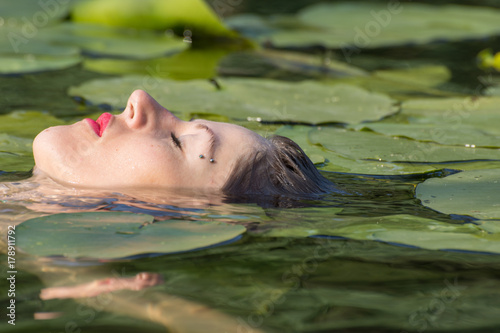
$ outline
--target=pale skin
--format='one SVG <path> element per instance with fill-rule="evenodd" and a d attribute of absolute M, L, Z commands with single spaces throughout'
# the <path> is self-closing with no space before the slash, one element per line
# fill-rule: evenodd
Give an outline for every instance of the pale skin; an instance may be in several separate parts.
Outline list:
<path fill-rule="evenodd" d="M 181 121 L 142 90 L 136 90 L 130 95 L 126 108 L 121 114 L 111 117 L 101 136 L 90 120 L 83 120 L 72 125 L 51 127 L 41 132 L 34 140 L 33 149 L 36 167 L 34 173 L 42 173 L 59 182 L 77 186 L 110 189 L 118 187 L 161 187 L 208 190 L 218 190 L 224 185 L 238 158 L 250 158 L 256 151 L 266 149 L 269 145 L 266 139 L 252 131 L 233 124 L 214 122 L 205 120 Z"/>

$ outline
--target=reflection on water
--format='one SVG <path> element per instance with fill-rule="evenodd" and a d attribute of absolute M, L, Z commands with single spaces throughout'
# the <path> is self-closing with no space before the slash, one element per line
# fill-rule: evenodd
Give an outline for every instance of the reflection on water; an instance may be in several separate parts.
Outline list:
<path fill-rule="evenodd" d="M 52 194 L 33 196 L 38 187 L 29 182 L 18 181 L 7 185 L 14 196 L 7 198 L 2 210 L 2 230 L 22 214 L 24 219 L 45 213 L 36 212 L 36 208 L 66 211 L 126 211 L 151 214 L 160 220 L 183 216 L 184 219 L 222 221 L 245 225 L 248 231 L 241 240 L 225 246 L 171 255 L 112 261 L 87 261 L 85 265 L 54 259 L 35 259 L 18 254 L 19 317 L 16 329 L 28 331 L 33 328 L 65 327 L 70 320 L 73 327 L 94 332 L 109 327 L 126 331 L 146 327 L 148 331 L 161 332 L 164 326 L 177 328 L 183 332 L 196 332 L 209 322 L 214 332 L 224 326 L 240 332 L 274 331 L 279 332 L 315 332 L 345 329 L 350 332 L 411 332 L 492 330 L 500 324 L 497 315 L 500 285 L 496 276 L 500 263 L 498 256 L 463 252 L 433 251 L 373 241 L 350 240 L 340 237 L 320 237 L 266 236 L 273 232 L 325 223 L 339 226 L 360 221 L 365 218 L 404 214 L 430 218 L 453 224 L 462 222 L 423 207 L 414 197 L 414 186 L 427 177 L 439 175 L 379 177 L 348 175 L 329 173 L 328 177 L 350 193 L 339 195 L 333 194 L 292 209 L 263 208 L 253 204 L 225 204 L 198 206 L 178 202 L 158 204 L 118 193 L 91 193 L 83 191 L 62 195 L 52 186 Z M 72 286 L 105 278 L 132 277 L 141 272 L 161 274 L 164 284 L 138 291 L 117 291 L 110 294 L 74 300 L 56 299 L 40 302 L 38 296 L 42 288 L 61 285 Z M 53 313 L 53 319 L 41 321 L 32 318 L 46 312 Z M 7 262 L 3 254 L 0 259 Z"/>

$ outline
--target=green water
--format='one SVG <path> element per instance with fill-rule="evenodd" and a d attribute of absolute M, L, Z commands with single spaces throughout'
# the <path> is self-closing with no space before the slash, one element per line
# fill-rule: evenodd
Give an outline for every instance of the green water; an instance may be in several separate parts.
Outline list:
<path fill-rule="evenodd" d="M 165 332 L 166 328 L 153 316 L 134 315 L 134 305 L 148 313 L 146 309 L 159 309 L 173 331 L 188 332 L 189 325 L 199 328 L 191 331 L 217 332 L 218 313 L 225 314 L 235 321 L 233 332 L 500 332 L 500 251 L 462 250 L 451 249 L 445 237 L 425 246 L 411 245 L 422 241 L 416 238 L 390 242 L 385 238 L 356 237 L 356 230 L 350 229 L 349 237 L 335 231 L 350 226 L 367 225 L 376 232 L 377 224 L 391 223 L 408 218 L 413 224 L 436 223 L 436 229 L 481 224 L 480 219 L 458 213 L 443 213 L 423 205 L 415 193 L 416 186 L 428 179 L 439 179 L 464 169 L 498 168 L 495 161 L 473 161 L 468 163 L 409 163 L 413 167 L 431 165 L 430 170 L 412 173 L 363 174 L 332 168 L 331 155 L 325 154 L 326 160 L 318 165 L 326 177 L 339 186 L 343 193 L 333 193 L 313 201 L 305 201 L 292 208 L 261 207 L 254 204 L 225 204 L 215 207 L 160 205 L 118 194 L 83 198 L 69 195 L 53 199 L 32 199 L 56 207 L 55 211 L 119 211 L 150 214 L 159 220 L 175 218 L 239 224 L 248 228 L 242 237 L 223 245 L 184 253 L 139 257 L 106 261 L 39 258 L 17 253 L 16 297 L 16 326 L 8 325 L 4 314 L 0 322 L 1 332 Z M 481 78 L 489 74 L 476 66 L 475 58 L 479 51 L 489 47 L 500 52 L 500 37 L 491 37 L 480 40 L 433 43 L 416 46 L 405 45 L 364 50 L 352 59 L 351 64 L 367 71 L 411 67 L 418 63 L 445 65 L 451 72 L 451 78 L 439 86 L 439 91 L 447 96 L 475 96 L 487 86 Z M 28 74 L 0 76 L 0 113 L 5 114 L 15 110 L 44 111 L 66 122 L 119 107 L 71 97 L 66 90 L 92 79 L 105 79 L 119 76 L 94 72 L 79 65 L 67 69 Z M 165 283 L 148 289 L 116 292 L 107 296 L 76 300 L 41 300 L 38 293 L 52 281 L 70 285 L 107 277 L 128 277 L 144 271 L 162 274 Z M 218 78 L 230 75 L 269 77 L 291 82 L 312 78 L 309 73 L 275 67 L 254 67 L 252 73 L 242 64 L 229 58 L 218 67 Z M 292 1 L 269 3 L 255 0 L 236 7 L 235 12 L 274 13 L 292 13 L 312 2 Z M 26 206 L 33 202 L 25 201 L 0 203 L 1 227 L 34 214 Z M 294 125 L 289 119 L 259 123 L 228 118 L 232 121 L 263 133 L 273 133 L 284 124 Z M 3 314 L 11 298 L 7 294 L 7 255 L 1 254 L 0 306 Z M 15 181 L 29 177 L 23 160 L 18 169 L 0 175 L 0 181 Z M 204 316 L 188 307 L 176 307 L 176 298 L 213 310 Z M 436 92 L 422 89 L 402 92 L 405 97 L 427 97 Z M 301 48 L 301 52 L 314 55 L 328 53 L 322 48 Z M 54 313 L 58 318 L 43 320 L 33 319 L 39 313 Z M 395 115 L 381 122 L 406 122 L 406 118 Z M 477 1 L 452 2 L 477 6 Z M 483 5 L 498 6 L 494 1 L 481 1 Z M 490 218 L 488 222 L 497 223 L 499 218 Z M 325 127 L 339 128 L 338 123 Z M 334 58 L 342 59 L 337 50 Z M 360 164 L 372 162 L 361 160 Z"/>

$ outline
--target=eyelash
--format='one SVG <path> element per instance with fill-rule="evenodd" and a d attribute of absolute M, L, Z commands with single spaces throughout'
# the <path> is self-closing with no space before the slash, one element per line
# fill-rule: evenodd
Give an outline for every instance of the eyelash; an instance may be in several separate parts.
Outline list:
<path fill-rule="evenodd" d="M 181 150 L 182 150 L 182 144 L 180 140 L 173 134 L 175 133 L 171 133 L 171 138 L 174 144 Z"/>

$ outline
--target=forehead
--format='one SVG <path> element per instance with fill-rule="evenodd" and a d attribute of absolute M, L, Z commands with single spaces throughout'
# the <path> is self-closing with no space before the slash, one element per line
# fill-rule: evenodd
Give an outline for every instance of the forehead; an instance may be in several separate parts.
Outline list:
<path fill-rule="evenodd" d="M 229 168 L 241 158 L 250 157 L 256 152 L 267 148 L 270 144 L 267 140 L 258 134 L 246 128 L 233 124 L 208 121 L 203 121 L 204 124 L 211 128 L 217 138 L 216 139 L 216 146 L 215 159 L 227 164 Z"/>
<path fill-rule="evenodd" d="M 237 141 L 238 138 L 247 140 L 252 141 L 256 143 L 264 144 L 267 140 L 258 134 L 248 129 L 238 125 L 227 123 L 218 122 L 203 120 L 198 121 L 203 123 L 210 127 L 218 137 L 218 139 L 222 141 L 224 140 Z"/>

